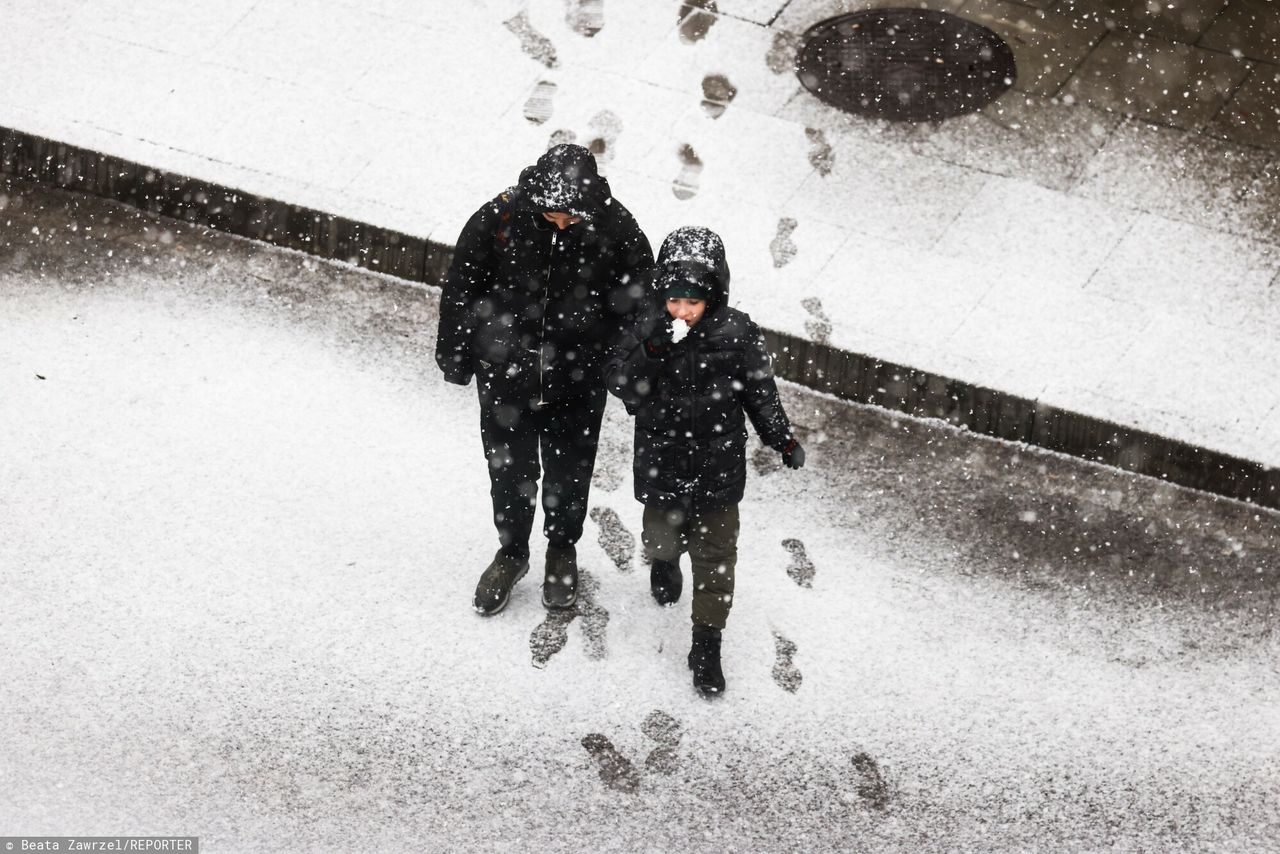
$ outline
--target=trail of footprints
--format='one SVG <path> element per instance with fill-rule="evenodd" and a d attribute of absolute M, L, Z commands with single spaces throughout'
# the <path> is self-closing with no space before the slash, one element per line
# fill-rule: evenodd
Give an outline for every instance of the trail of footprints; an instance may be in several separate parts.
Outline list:
<path fill-rule="evenodd" d="M 677 750 L 683 733 L 682 723 L 662 710 L 654 710 L 646 718 L 640 727 L 643 734 L 655 743 L 642 765 L 646 773 L 662 776 L 669 776 L 677 770 L 679 759 Z M 618 751 L 606 734 L 592 733 L 581 738 L 581 744 L 596 763 L 600 778 L 609 789 L 633 794 L 640 786 L 640 775 L 633 763 Z"/>
<path fill-rule="evenodd" d="M 683 724 L 667 712 L 657 708 L 648 714 L 640 726 L 641 733 L 654 744 L 640 767 L 616 747 L 608 736 L 602 733 L 588 733 L 579 741 L 593 762 L 600 780 L 608 789 L 631 795 L 639 791 L 646 779 L 668 777 L 679 771 L 680 759 L 679 747 L 684 733 Z M 850 758 L 847 782 L 852 784 L 853 792 L 864 807 L 883 812 L 890 804 L 890 787 L 878 762 L 867 752 L 860 750 Z"/>
<path fill-rule="evenodd" d="M 594 601 L 600 585 L 590 573 L 582 571 L 579 602 L 572 609 L 550 612 L 529 636 L 534 667 L 542 668 L 566 646 L 569 624 L 581 617 L 588 657 L 598 660 L 606 656 L 605 633 L 610 613 Z M 653 710 L 641 725 L 642 732 L 655 743 L 642 765 L 646 774 L 666 776 L 677 771 L 682 724 L 661 710 Z M 635 765 L 618 751 L 606 735 L 592 732 L 580 741 L 596 763 L 599 776 L 608 788 L 628 794 L 638 791 L 641 779 Z M 636 540 L 612 508 L 594 507 L 589 514 L 599 529 L 599 544 L 621 573 L 632 572 Z M 888 805 L 888 787 L 875 759 L 861 751 L 851 758 L 859 798 L 872 808 L 882 811 Z M 555 44 L 532 26 L 524 10 L 503 23 L 519 39 L 523 52 L 550 69 L 558 66 Z M 690 45 L 704 39 L 717 20 L 715 0 L 690 0 L 680 6 L 679 38 Z M 588 148 L 605 167 L 623 127 L 619 116 L 604 109 L 590 120 Z M 798 691 L 804 679 L 794 661 L 798 645 L 775 630 L 774 683 L 791 694 Z M 576 33 L 591 38 L 604 27 L 603 0 L 565 0 L 567 26 Z M 676 151 L 681 168 L 671 187 L 677 199 L 689 200 L 698 194 L 703 162 L 691 144 L 684 144 Z M 725 75 L 709 74 L 702 80 L 703 109 L 712 120 L 721 117 L 738 91 Z M 553 114 L 557 84 L 544 79 L 535 85 L 524 105 L 523 116 L 533 124 L 545 124 Z M 800 539 L 788 538 L 781 545 L 792 556 L 785 573 L 801 588 L 811 589 L 816 569 Z M 773 73 L 790 72 L 800 39 L 796 34 L 779 31 L 765 60 Z M 769 248 L 776 268 L 785 267 L 795 256 L 798 250 L 791 236 L 799 224 L 793 218 L 782 218 Z M 834 152 L 821 129 L 806 128 L 810 164 L 824 177 L 834 168 Z M 801 300 L 810 317 L 805 330 L 813 340 L 824 343 L 830 338 L 831 323 L 817 297 Z M 752 464 L 760 474 L 771 474 L 781 468 L 776 453 L 763 445 L 753 453 Z M 577 141 L 577 133 L 567 128 L 552 132 L 547 147 Z"/>

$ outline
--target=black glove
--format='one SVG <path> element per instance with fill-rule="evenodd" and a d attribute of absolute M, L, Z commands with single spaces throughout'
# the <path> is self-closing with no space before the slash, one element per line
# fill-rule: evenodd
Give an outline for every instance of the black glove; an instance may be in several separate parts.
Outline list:
<path fill-rule="evenodd" d="M 672 344 L 673 334 L 672 318 L 668 315 L 659 322 L 654 330 L 645 341 L 646 350 L 652 355 L 662 354 Z"/>
<path fill-rule="evenodd" d="M 784 464 L 789 468 L 795 470 L 803 467 L 805 460 L 805 453 L 803 448 L 795 438 L 792 438 L 782 450 L 781 453 Z"/>

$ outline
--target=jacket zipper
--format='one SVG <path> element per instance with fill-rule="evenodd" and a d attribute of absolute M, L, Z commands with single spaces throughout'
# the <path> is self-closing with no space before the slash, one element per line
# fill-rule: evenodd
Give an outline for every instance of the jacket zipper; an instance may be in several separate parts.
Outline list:
<path fill-rule="evenodd" d="M 549 301 L 552 270 L 554 263 L 558 237 L 558 231 L 552 231 L 551 238 L 551 252 L 547 267 L 547 275 L 544 290 L 541 324 L 541 338 L 539 344 L 539 392 L 538 405 L 545 405 L 544 395 L 545 345 L 547 326 L 547 313 L 549 309 Z"/>

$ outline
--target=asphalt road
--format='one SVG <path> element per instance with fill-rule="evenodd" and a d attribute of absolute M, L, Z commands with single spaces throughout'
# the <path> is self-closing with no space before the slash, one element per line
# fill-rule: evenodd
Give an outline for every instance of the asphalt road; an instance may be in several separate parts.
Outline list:
<path fill-rule="evenodd" d="M 1276 601 L 1280 580 L 1280 515 L 1065 458 L 785 387 L 784 399 L 811 453 L 803 473 L 786 472 L 766 449 L 755 452 L 743 514 L 739 589 L 724 648 L 729 694 L 713 704 L 693 695 L 685 668 L 687 612 L 653 607 L 635 543 L 640 509 L 630 497 L 628 420 L 611 405 L 580 560 L 589 575 L 583 605 L 569 616 L 547 616 L 532 572 L 499 618 L 471 614 L 470 592 L 493 547 L 472 390 L 443 385 L 432 364 L 435 292 L 68 194 L 9 184 L 0 191 L 0 646 L 6 670 L 0 698 L 0 834 L 198 834 L 205 850 L 880 850 L 1267 850 L 1280 836 L 1280 709 Z"/>

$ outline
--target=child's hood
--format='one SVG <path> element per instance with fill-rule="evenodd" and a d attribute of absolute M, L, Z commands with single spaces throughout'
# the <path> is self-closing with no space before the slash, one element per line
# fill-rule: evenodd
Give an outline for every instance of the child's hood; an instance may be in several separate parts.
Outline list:
<path fill-rule="evenodd" d="M 720 305 L 728 303 L 730 275 L 723 243 L 719 235 L 707 228 L 698 226 L 682 226 L 669 233 L 663 242 L 658 255 L 656 283 L 660 294 L 664 290 L 666 282 L 677 279 L 701 282 L 710 292 L 707 311 L 711 313 Z"/>

